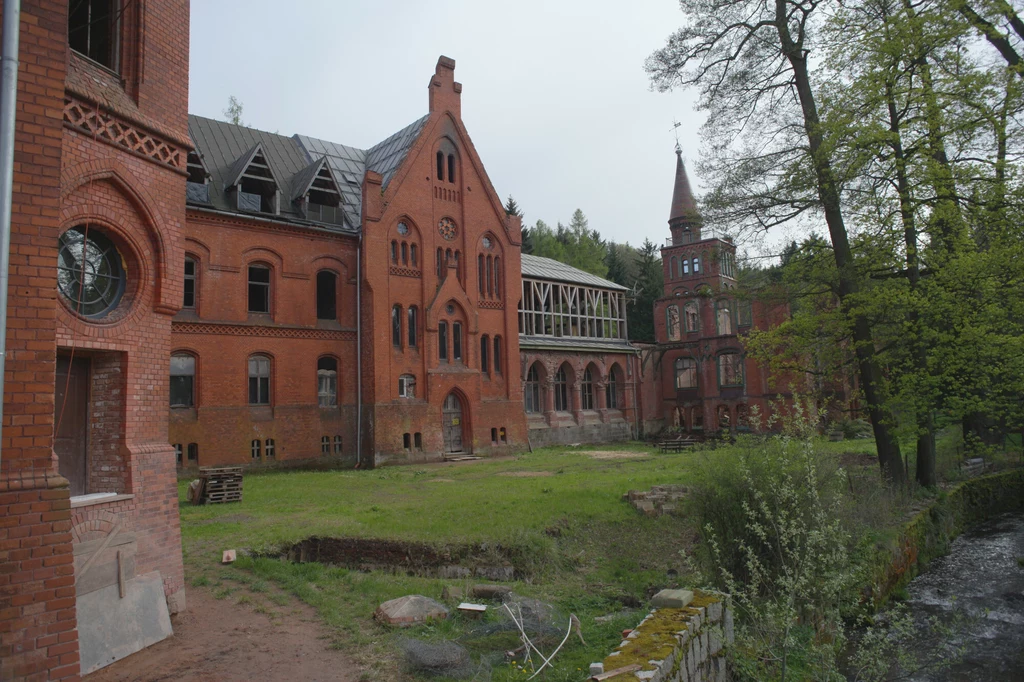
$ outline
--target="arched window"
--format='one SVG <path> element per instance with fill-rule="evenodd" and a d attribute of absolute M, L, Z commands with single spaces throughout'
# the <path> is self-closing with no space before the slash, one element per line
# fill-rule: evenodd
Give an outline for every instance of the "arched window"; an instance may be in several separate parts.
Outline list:
<path fill-rule="evenodd" d="M 541 400 L 541 390 L 539 374 L 537 367 L 537 362 L 528 369 L 524 390 L 524 395 L 525 411 L 528 413 L 538 413 L 543 412 L 543 406 Z"/>
<path fill-rule="evenodd" d="M 668 341 L 676 341 L 680 340 L 680 331 L 679 308 L 677 305 L 671 305 L 666 308 L 666 330 Z"/>
<path fill-rule="evenodd" d="M 716 322 L 718 335 L 730 335 L 734 333 L 733 319 L 732 312 L 732 307 L 730 301 L 726 300 L 721 300 L 716 302 Z"/>
<path fill-rule="evenodd" d="M 444 181 L 444 155 L 442 151 L 438 151 L 436 154 L 436 165 L 437 181 Z"/>
<path fill-rule="evenodd" d="M 687 276 L 690 272 L 690 262 L 687 258 L 682 261 L 682 274 Z"/>
<path fill-rule="evenodd" d="M 408 247 L 407 242 L 403 241 L 401 244 L 401 257 L 403 265 L 408 265 Z"/>
<path fill-rule="evenodd" d="M 262 442 L 258 439 L 253 439 L 251 442 L 251 460 L 260 460 L 261 458 Z"/>
<path fill-rule="evenodd" d="M 699 305 L 697 301 L 689 301 L 684 306 L 684 313 L 685 332 L 695 332 L 699 331 Z"/>
<path fill-rule="evenodd" d="M 716 412 L 717 421 L 719 429 L 728 430 L 731 426 L 731 415 L 729 407 L 726 405 L 718 405 Z"/>
<path fill-rule="evenodd" d="M 496 336 L 494 339 L 494 350 L 493 363 L 494 371 L 497 375 L 502 373 L 502 341 L 501 336 Z"/>
<path fill-rule="evenodd" d="M 555 393 L 554 398 L 556 411 L 571 411 L 571 404 L 566 366 L 563 364 L 558 370 L 555 375 L 554 388 Z"/>
<path fill-rule="evenodd" d="M 248 266 L 248 313 L 270 313 L 271 270 L 267 265 L 256 264 Z"/>
<path fill-rule="evenodd" d="M 486 262 L 487 296 L 489 297 L 493 296 L 493 259 L 491 256 L 487 256 Z"/>
<path fill-rule="evenodd" d="M 184 288 L 183 303 L 182 307 L 194 311 L 197 306 L 197 261 L 191 257 L 186 257 L 184 267 Z"/>
<path fill-rule="evenodd" d="M 455 157 L 453 154 L 449 154 L 447 158 L 448 162 L 448 182 L 454 184 L 455 182 L 456 168 Z"/>
<path fill-rule="evenodd" d="M 337 276 L 334 272 L 327 270 L 320 270 L 316 276 L 316 301 L 317 319 L 322 320 L 337 320 L 336 302 L 337 288 Z"/>
<path fill-rule="evenodd" d="M 318 393 L 318 403 L 320 408 L 332 408 L 337 406 L 337 376 L 338 364 L 336 359 L 330 356 L 320 357 L 317 363 Z"/>
<path fill-rule="evenodd" d="M 698 377 L 696 360 L 689 358 L 677 358 L 674 363 L 675 375 L 675 385 L 677 389 L 690 389 L 698 387 Z"/>
<path fill-rule="evenodd" d="M 178 353 L 171 356 L 170 365 L 170 407 L 175 408 L 189 408 L 195 406 L 195 357 L 185 353 Z"/>
<path fill-rule="evenodd" d="M 495 255 L 494 262 L 494 297 L 500 300 L 502 295 L 501 274 L 500 258 Z"/>
<path fill-rule="evenodd" d="M 442 361 L 448 361 L 448 324 L 445 320 L 438 323 L 438 347 L 439 359 Z"/>
<path fill-rule="evenodd" d="M 485 258 L 482 254 L 478 256 L 478 284 L 479 294 L 482 298 L 485 294 L 485 279 L 486 275 L 485 270 Z"/>
<path fill-rule="evenodd" d="M 589 365 L 584 372 L 581 387 L 581 408 L 584 410 L 594 410 L 594 397 L 593 374 Z"/>
<path fill-rule="evenodd" d="M 270 385 L 271 365 L 269 357 L 262 355 L 253 355 L 248 358 L 248 392 L 250 405 L 270 405 Z"/>
<path fill-rule="evenodd" d="M 275 443 L 274 439 L 267 439 L 265 442 L 265 448 L 264 452 L 267 459 L 275 459 Z"/>
<path fill-rule="evenodd" d="M 752 303 L 748 300 L 743 301 L 739 301 L 737 307 L 737 327 L 752 326 Z"/>
<path fill-rule="evenodd" d="M 489 335 L 482 335 L 480 343 L 480 365 L 482 373 L 489 374 L 489 365 L 488 361 L 490 341 Z"/>
<path fill-rule="evenodd" d="M 439 247 L 436 252 L 436 274 L 439 279 L 443 279 L 443 262 L 443 250 Z"/>
<path fill-rule="evenodd" d="M 402 310 L 400 305 L 394 305 L 392 311 L 392 340 L 394 348 L 401 348 L 402 344 Z"/>
<path fill-rule="evenodd" d="M 418 265 L 417 244 L 410 244 L 410 262 L 413 267 L 417 267 Z"/>
<path fill-rule="evenodd" d="M 614 364 L 608 373 L 606 388 L 606 407 L 609 409 L 618 409 L 619 405 L 619 386 L 621 382 L 621 370 L 617 364 Z"/>
<path fill-rule="evenodd" d="M 408 346 L 414 349 L 417 345 L 418 340 L 417 336 L 418 332 L 418 310 L 417 306 L 410 306 L 407 312 L 407 328 Z"/>
<path fill-rule="evenodd" d="M 718 356 L 719 382 L 720 386 L 742 386 L 744 382 L 743 362 L 741 356 L 737 353 L 725 353 Z"/>
<path fill-rule="evenodd" d="M 397 241 L 393 240 L 390 247 L 391 259 L 392 264 L 398 264 L 398 256 L 399 250 Z"/>
<path fill-rule="evenodd" d="M 703 426 L 703 408 L 700 406 L 696 406 L 692 408 L 691 428 L 694 430 L 702 430 Z"/>
<path fill-rule="evenodd" d="M 459 322 L 452 322 L 452 357 L 453 361 L 462 361 L 462 324 Z"/>
<path fill-rule="evenodd" d="M 333 439 L 334 454 L 342 454 L 343 448 L 343 441 L 341 435 L 335 435 Z"/>
<path fill-rule="evenodd" d="M 736 409 L 736 423 L 737 429 L 747 431 L 751 428 L 749 408 L 747 404 L 739 404 Z"/>

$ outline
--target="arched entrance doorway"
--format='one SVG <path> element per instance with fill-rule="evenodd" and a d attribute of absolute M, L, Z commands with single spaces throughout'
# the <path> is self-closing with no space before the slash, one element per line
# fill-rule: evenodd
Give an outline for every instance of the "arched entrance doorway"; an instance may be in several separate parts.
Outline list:
<path fill-rule="evenodd" d="M 445 399 L 442 410 L 442 429 L 444 445 L 445 454 L 463 452 L 463 408 L 461 400 L 456 393 L 452 392 Z"/>

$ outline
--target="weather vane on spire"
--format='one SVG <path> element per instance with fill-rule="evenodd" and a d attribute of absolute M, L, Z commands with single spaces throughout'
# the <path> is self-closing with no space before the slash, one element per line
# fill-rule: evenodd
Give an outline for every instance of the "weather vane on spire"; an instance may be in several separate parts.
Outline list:
<path fill-rule="evenodd" d="M 674 119 L 673 122 L 673 126 L 671 130 L 675 134 L 676 144 L 675 148 L 677 153 L 681 153 L 682 149 L 680 143 L 678 130 L 682 123 Z"/>

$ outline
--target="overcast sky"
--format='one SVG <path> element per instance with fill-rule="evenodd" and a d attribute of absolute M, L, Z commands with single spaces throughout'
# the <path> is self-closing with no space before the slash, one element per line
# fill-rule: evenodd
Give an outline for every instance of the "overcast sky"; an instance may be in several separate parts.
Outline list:
<path fill-rule="evenodd" d="M 501 200 L 513 194 L 531 226 L 538 220 L 568 223 L 575 208 L 581 208 L 605 239 L 639 245 L 646 238 L 661 243 L 669 234 L 667 224 L 675 165 L 673 119 L 683 122 L 678 131 L 685 158 L 694 159 L 699 150 L 698 130 L 704 117 L 692 109 L 696 94 L 684 91 L 652 93 L 642 63 L 683 21 L 676 0 L 523 0 L 501 3 L 467 0 L 353 2 L 349 0 L 204 0 L 191 3 L 190 113 L 221 119 L 230 94 L 244 104 L 243 120 L 249 126 L 290 136 L 298 132 L 366 149 L 427 112 L 427 85 L 441 53 L 456 60 L 456 79 L 463 84 L 462 117 Z M 698 193 L 702 182 L 691 173 Z"/>

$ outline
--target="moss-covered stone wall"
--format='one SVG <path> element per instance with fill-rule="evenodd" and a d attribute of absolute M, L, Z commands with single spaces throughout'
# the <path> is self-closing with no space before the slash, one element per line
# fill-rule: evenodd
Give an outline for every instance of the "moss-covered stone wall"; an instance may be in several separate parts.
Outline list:
<path fill-rule="evenodd" d="M 892 594 L 902 589 L 934 559 L 947 553 L 953 540 L 970 527 L 1000 514 L 1024 509 L 1024 469 L 1016 469 L 969 480 L 941 493 L 931 505 L 917 514 L 903 527 L 894 540 L 874 548 L 875 554 L 869 562 L 868 588 L 871 601 L 876 608 L 885 604 Z"/>

